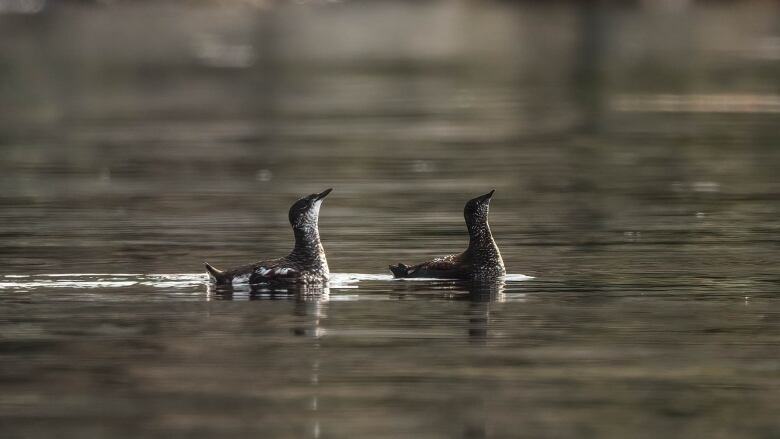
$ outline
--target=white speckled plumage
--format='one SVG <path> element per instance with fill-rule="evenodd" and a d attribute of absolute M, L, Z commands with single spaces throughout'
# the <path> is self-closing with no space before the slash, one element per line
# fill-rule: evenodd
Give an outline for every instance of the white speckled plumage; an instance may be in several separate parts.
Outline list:
<path fill-rule="evenodd" d="M 232 277 L 231 283 L 235 285 L 236 284 L 245 284 L 249 282 L 250 274 L 248 273 L 240 273 L 242 274 L 237 274 Z"/>
<path fill-rule="evenodd" d="M 327 282 L 329 275 L 329 269 L 324 249 L 320 240 L 318 229 L 318 221 L 320 208 L 324 197 L 330 193 L 331 189 L 318 194 L 313 194 L 296 201 L 290 209 L 289 218 L 295 237 L 295 246 L 289 255 L 278 259 L 266 260 L 224 271 L 217 270 L 206 264 L 211 281 L 219 285 L 246 283 L 254 284 L 267 283 L 320 283 Z"/>

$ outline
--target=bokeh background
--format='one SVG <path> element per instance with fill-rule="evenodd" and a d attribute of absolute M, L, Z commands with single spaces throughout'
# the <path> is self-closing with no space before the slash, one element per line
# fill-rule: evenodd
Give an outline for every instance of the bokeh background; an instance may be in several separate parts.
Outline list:
<path fill-rule="evenodd" d="M 775 2 L 381 2 L 170 2 L 56 2 L 3 0 L 0 9 L 0 122 L 3 248 L 0 264 L 11 272 L 186 272 L 199 270 L 204 258 L 221 266 L 288 251 L 291 238 L 286 219 L 288 206 L 299 196 L 334 186 L 322 215 L 322 234 L 335 271 L 381 272 L 390 261 L 459 250 L 465 242 L 461 205 L 469 198 L 497 188 L 491 219 L 511 271 L 536 275 L 551 270 L 614 270 L 598 257 L 631 250 L 609 264 L 652 264 L 663 255 L 696 271 L 704 256 L 727 259 L 731 270 L 761 262 L 752 252 L 776 250 L 780 101 L 780 12 Z"/>
<path fill-rule="evenodd" d="M 780 319 L 778 245 L 780 194 L 780 2 L 653 0 L 639 1 L 106 1 L 0 0 L 0 364 L 0 437 L 634 437 L 779 437 Z M 151 275 L 201 272 L 204 259 L 221 268 L 287 253 L 292 243 L 286 212 L 295 198 L 334 187 L 321 212 L 320 229 L 333 273 L 386 274 L 387 263 L 411 262 L 462 250 L 467 241 L 461 210 L 466 200 L 495 188 L 490 221 L 509 273 L 536 276 L 527 282 L 506 282 L 498 301 L 456 301 L 461 286 L 373 280 L 330 292 L 330 300 L 216 301 L 204 285 L 166 283 Z M 76 276 L 66 289 L 45 276 L 65 273 L 143 273 L 110 278 Z"/>

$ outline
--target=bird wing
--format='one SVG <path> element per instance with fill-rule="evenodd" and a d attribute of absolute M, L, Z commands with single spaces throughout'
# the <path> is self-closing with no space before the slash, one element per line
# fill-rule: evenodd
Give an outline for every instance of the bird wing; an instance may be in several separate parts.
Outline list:
<path fill-rule="evenodd" d="M 250 277 L 250 283 L 261 283 L 294 279 L 299 276 L 300 272 L 298 270 L 285 266 L 283 259 L 279 259 L 275 260 L 265 261 L 256 264 Z"/>
<path fill-rule="evenodd" d="M 438 258 L 412 266 L 408 269 L 409 277 L 455 278 L 463 278 L 468 272 L 468 265 L 463 262 L 462 255 L 450 255 L 442 258 Z"/>

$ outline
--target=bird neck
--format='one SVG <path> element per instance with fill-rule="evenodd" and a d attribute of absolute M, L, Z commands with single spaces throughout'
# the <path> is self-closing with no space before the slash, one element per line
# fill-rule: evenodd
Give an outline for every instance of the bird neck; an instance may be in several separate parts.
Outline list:
<path fill-rule="evenodd" d="M 309 263 L 320 262 L 324 257 L 324 250 L 321 243 L 317 227 L 307 227 L 305 228 L 294 228 L 295 244 L 291 256 L 305 263 Z"/>
<path fill-rule="evenodd" d="M 468 227 L 470 237 L 468 251 L 474 253 L 482 254 L 486 252 L 497 251 L 497 248 L 488 223 L 485 221 L 474 224 L 469 224 Z"/>

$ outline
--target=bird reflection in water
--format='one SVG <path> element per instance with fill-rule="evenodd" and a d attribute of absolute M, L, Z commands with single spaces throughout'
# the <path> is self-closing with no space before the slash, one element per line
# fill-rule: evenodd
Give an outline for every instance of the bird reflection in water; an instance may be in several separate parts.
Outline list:
<path fill-rule="evenodd" d="M 296 284 L 280 286 L 273 286 L 261 284 L 255 285 L 216 285 L 209 283 L 207 286 L 207 300 L 288 300 L 293 299 L 302 301 L 319 302 L 328 302 L 330 295 L 330 288 L 325 284 Z"/>
<path fill-rule="evenodd" d="M 396 282 L 401 291 L 395 293 L 401 299 L 424 296 L 467 302 L 464 315 L 468 322 L 467 329 L 467 335 L 469 342 L 477 346 L 486 345 L 490 339 L 491 307 L 498 303 L 506 301 L 506 282 L 502 279 L 486 281 L 427 281 L 423 282 L 415 281 L 410 282 L 404 281 Z M 459 402 L 463 405 L 463 411 L 470 414 L 461 420 L 462 424 L 462 437 L 470 439 L 478 439 L 488 437 L 490 428 L 488 418 L 489 409 L 485 398 L 481 396 L 477 396 Z"/>
<path fill-rule="evenodd" d="M 466 313 L 469 324 L 468 334 L 471 339 L 476 340 L 488 338 L 488 330 L 490 322 L 490 309 L 492 303 L 507 301 L 505 292 L 506 282 L 502 279 L 494 280 L 470 281 L 445 280 L 429 281 L 422 282 L 418 281 L 402 281 L 393 283 L 399 286 L 393 295 L 400 299 L 427 297 L 469 302 Z"/>
<path fill-rule="evenodd" d="M 505 293 L 505 281 L 501 279 L 493 280 L 473 281 L 451 280 L 409 281 L 404 280 L 392 282 L 391 296 L 400 299 L 426 298 L 456 300 L 465 300 L 475 302 L 504 302 L 506 298 Z"/>
<path fill-rule="evenodd" d="M 296 318 L 296 324 L 290 329 L 295 336 L 312 338 L 312 353 L 310 357 L 309 382 L 312 389 L 308 408 L 311 413 L 311 438 L 319 439 L 321 434 L 319 409 L 321 350 L 321 338 L 325 335 L 324 322 L 327 318 L 327 310 L 329 294 L 328 288 L 324 287 L 313 289 L 309 287 L 304 290 L 295 291 L 295 305 L 293 309 L 293 314 Z"/>
<path fill-rule="evenodd" d="M 468 289 L 469 293 L 464 299 L 470 302 L 466 312 L 469 321 L 468 330 L 468 334 L 471 340 L 485 340 L 489 337 L 489 333 L 491 304 L 494 302 L 506 302 L 505 283 L 502 279 L 496 281 L 490 281 L 472 282 Z"/>
<path fill-rule="evenodd" d="M 305 285 L 287 285 L 282 288 L 268 285 L 256 285 L 218 286 L 210 284 L 206 287 L 209 299 L 220 300 L 295 300 L 292 310 L 294 321 L 290 329 L 293 335 L 299 337 L 308 337 L 312 339 L 309 372 L 309 381 L 312 387 L 308 410 L 311 414 L 310 438 L 317 439 L 321 437 L 319 406 L 320 351 L 321 347 L 320 340 L 326 334 L 322 324 L 327 317 L 327 308 L 331 290 L 325 284 Z"/>
<path fill-rule="evenodd" d="M 393 281 L 386 284 L 389 296 L 400 300 L 415 299 L 440 299 L 460 301 L 468 301 L 469 305 L 466 312 L 469 323 L 469 336 L 473 339 L 485 339 L 489 336 L 490 312 L 491 304 L 506 301 L 505 281 L 500 279 L 489 281 L 468 281 L 446 280 L 414 281 Z M 326 284 L 304 285 L 287 285 L 283 287 L 264 285 L 216 286 L 209 283 L 207 290 L 208 300 L 295 300 L 294 315 L 301 317 L 306 316 L 317 316 L 324 311 L 325 305 L 330 299 L 330 289 Z M 293 334 L 303 336 L 308 335 L 321 336 L 324 332 L 317 320 L 313 325 L 309 324 L 293 328 Z"/>
<path fill-rule="evenodd" d="M 320 377 L 322 364 L 321 341 L 328 332 L 325 328 L 330 297 L 330 287 L 323 285 L 295 285 L 282 288 L 265 285 L 222 287 L 209 285 L 207 291 L 210 300 L 294 300 L 291 313 L 294 318 L 289 332 L 296 337 L 304 337 L 310 340 L 309 375 L 310 392 L 307 410 L 310 424 L 309 437 L 317 439 L 321 437 Z M 507 300 L 505 291 L 506 285 L 503 280 L 483 281 L 432 280 L 428 281 L 393 281 L 382 284 L 381 292 L 399 300 L 448 300 L 468 302 L 463 315 L 468 323 L 466 337 L 478 345 L 487 343 L 490 338 L 491 306 Z M 488 426 L 486 405 L 484 399 L 475 399 L 468 402 L 471 417 L 463 422 L 463 437 L 472 438 L 487 437 Z"/>

